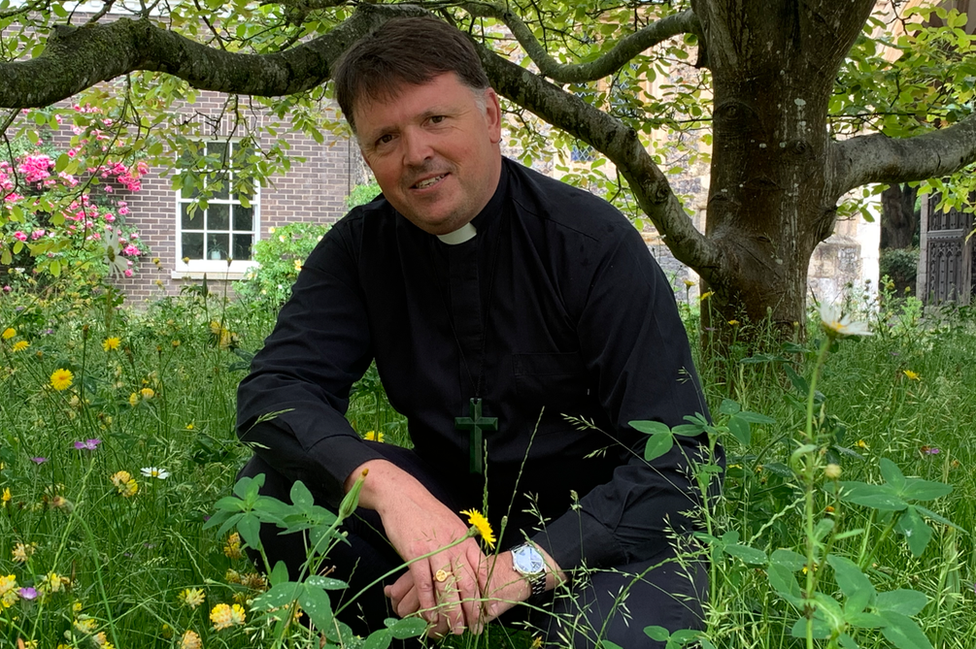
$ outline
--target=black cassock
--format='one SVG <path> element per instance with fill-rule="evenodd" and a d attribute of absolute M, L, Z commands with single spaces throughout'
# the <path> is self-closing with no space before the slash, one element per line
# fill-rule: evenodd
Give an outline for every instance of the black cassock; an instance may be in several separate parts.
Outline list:
<path fill-rule="evenodd" d="M 665 528 L 688 527 L 682 513 L 699 503 L 682 455 L 696 452 L 699 440 L 681 437 L 683 446 L 648 465 L 642 460 L 645 435 L 630 428 L 630 420 L 654 420 L 673 426 L 684 423 L 684 416 L 708 412 L 670 285 L 636 229 L 614 207 L 591 195 L 504 159 L 500 184 L 488 205 L 472 222 L 478 235 L 463 243 L 450 245 L 412 225 L 381 198 L 353 211 L 334 225 L 305 262 L 291 297 L 238 392 L 239 435 L 258 444 L 255 453 L 289 480 L 301 480 L 333 506 L 342 498 L 342 482 L 364 461 L 385 457 L 376 445 L 363 442 L 344 419 L 350 387 L 374 358 L 392 406 L 407 417 L 415 451 L 451 489 L 455 501 L 479 510 L 487 501 L 487 514 L 497 531 L 502 514 L 511 517 L 501 548 L 507 548 L 529 535 L 565 569 L 621 566 L 650 558 L 666 547 Z M 528 515 L 528 494 L 548 523 L 542 530 L 535 515 Z M 281 412 L 270 422 L 253 425 L 257 416 Z M 484 440 L 481 454 L 472 431 L 476 423 Z"/>

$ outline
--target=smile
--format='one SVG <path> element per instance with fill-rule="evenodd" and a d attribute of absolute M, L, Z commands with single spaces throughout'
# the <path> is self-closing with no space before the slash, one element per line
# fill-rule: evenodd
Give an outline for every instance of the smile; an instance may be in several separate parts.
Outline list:
<path fill-rule="evenodd" d="M 412 186 L 417 189 L 424 189 L 429 187 L 435 184 L 448 175 L 444 174 L 421 181 Z"/>

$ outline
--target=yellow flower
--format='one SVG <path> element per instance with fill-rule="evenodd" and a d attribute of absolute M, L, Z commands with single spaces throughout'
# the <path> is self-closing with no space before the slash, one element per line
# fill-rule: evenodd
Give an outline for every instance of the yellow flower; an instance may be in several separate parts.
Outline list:
<path fill-rule="evenodd" d="M 36 543 L 26 544 L 17 542 L 11 552 L 13 561 L 17 563 L 25 563 L 34 552 L 36 548 Z"/>
<path fill-rule="evenodd" d="M 127 471 L 121 470 L 112 475 L 110 479 L 120 495 L 127 498 L 135 495 L 138 491 L 138 484 Z"/>
<path fill-rule="evenodd" d="M 186 429 L 189 430 L 193 430 L 194 428 L 194 424 L 191 422 L 186 425 Z"/>
<path fill-rule="evenodd" d="M 920 381 L 920 375 L 915 372 L 907 369 L 902 372 L 908 379 L 916 381 Z"/>
<path fill-rule="evenodd" d="M 182 637 L 180 645 L 180 649 L 201 649 L 202 643 L 200 636 L 194 630 L 186 630 Z"/>
<path fill-rule="evenodd" d="M 366 433 L 364 437 L 366 440 L 380 442 L 380 443 L 384 442 L 384 434 L 381 432 L 376 432 L 371 430 Z"/>
<path fill-rule="evenodd" d="M 239 559 L 243 557 L 240 546 L 241 542 L 239 534 L 234 531 L 228 538 L 223 550 L 226 557 L 233 559 Z"/>
<path fill-rule="evenodd" d="M 237 571 L 232 569 L 228 569 L 225 574 L 224 578 L 227 583 L 232 584 L 241 584 L 241 576 Z"/>
<path fill-rule="evenodd" d="M 171 343 L 172 347 L 175 348 L 179 347 L 181 343 L 182 342 L 178 339 L 174 339 Z"/>
<path fill-rule="evenodd" d="M 301 271 L 302 267 L 302 261 L 298 259 L 294 259 L 294 269 L 297 271 Z"/>
<path fill-rule="evenodd" d="M 130 406 L 135 407 L 138 403 L 139 399 L 139 395 L 134 392 L 130 394 L 130 396 L 128 400 Z"/>
<path fill-rule="evenodd" d="M 700 301 L 704 301 L 711 297 L 715 293 L 712 291 L 708 291 L 706 292 L 699 297 Z"/>
<path fill-rule="evenodd" d="M 118 349 L 120 342 L 120 338 L 116 337 L 109 337 L 104 340 L 102 344 L 103 350 L 107 352 L 112 351 Z"/>
<path fill-rule="evenodd" d="M 215 606 L 211 611 L 209 616 L 213 626 L 214 630 L 219 631 L 235 625 L 243 625 L 246 617 L 243 607 L 239 604 L 235 604 L 232 606 L 222 603 Z"/>
<path fill-rule="evenodd" d="M 856 443 L 856 447 L 866 450 L 870 449 L 866 442 L 862 439 L 859 439 Z"/>
<path fill-rule="evenodd" d="M 539 649 L 543 646 L 543 642 L 541 636 L 534 637 L 530 646 L 530 649 Z"/>
<path fill-rule="evenodd" d="M 114 645 L 107 639 L 105 632 L 98 632 L 92 639 L 96 647 L 100 647 L 102 649 L 115 649 Z"/>
<path fill-rule="evenodd" d="M 205 596 L 202 589 L 196 588 L 183 589 L 178 598 L 191 608 L 196 608 L 204 602 Z"/>
<path fill-rule="evenodd" d="M 19 598 L 19 593 L 17 589 L 17 584 L 15 575 L 12 574 L 5 576 L 0 575 L 0 609 L 8 608 L 14 605 Z"/>
<path fill-rule="evenodd" d="M 84 634 L 89 635 L 93 633 L 97 625 L 97 621 L 94 619 L 87 616 L 78 616 L 80 617 L 73 622 L 74 627 L 80 632 Z"/>
<path fill-rule="evenodd" d="M 842 472 L 842 468 L 839 465 L 832 463 L 826 465 L 824 472 L 825 477 L 831 480 L 836 480 L 840 477 Z"/>
<path fill-rule="evenodd" d="M 11 492 L 9 487 L 5 487 L 3 490 L 2 495 L 0 495 L 0 504 L 5 507 L 6 507 L 12 498 Z"/>
<path fill-rule="evenodd" d="M 156 395 L 153 389 L 147 387 L 140 390 L 140 394 L 143 399 L 147 400 L 152 398 Z"/>
<path fill-rule="evenodd" d="M 53 372 L 50 378 L 50 384 L 56 391 L 63 391 L 72 385 L 73 381 L 73 375 L 70 370 L 59 368 Z"/>
<path fill-rule="evenodd" d="M 475 528 L 486 544 L 489 548 L 493 549 L 495 545 L 495 537 L 489 522 L 483 514 L 476 510 L 473 509 L 469 510 L 462 510 L 460 513 L 468 517 L 468 523 Z"/>
<path fill-rule="evenodd" d="M 110 479 L 115 486 L 119 487 L 123 485 L 132 479 L 132 477 L 130 473 L 124 470 L 120 470 L 112 475 Z"/>
<path fill-rule="evenodd" d="M 252 572 L 242 575 L 241 580 L 241 584 L 247 588 L 258 591 L 262 591 L 267 589 L 267 580 L 264 575 Z"/>
<path fill-rule="evenodd" d="M 50 572 L 42 577 L 39 589 L 47 593 L 55 593 L 59 592 L 65 587 L 70 585 L 70 580 L 66 577 L 61 576 L 54 572 Z"/>
<path fill-rule="evenodd" d="M 737 326 L 740 324 L 738 320 L 732 319 L 734 320 L 729 320 L 728 323 L 731 326 Z"/>
<path fill-rule="evenodd" d="M 696 281 L 689 279 L 683 279 L 684 283 L 687 288 L 689 288 L 696 285 Z"/>
<path fill-rule="evenodd" d="M 16 336 L 17 331 L 13 328 L 7 327 L 0 335 L 4 340 L 8 340 Z"/>
<path fill-rule="evenodd" d="M 275 233 L 276 229 L 274 226 L 270 226 L 272 227 L 269 227 L 268 232 L 272 234 Z"/>
<path fill-rule="evenodd" d="M 22 351 L 26 349 L 30 346 L 29 342 L 24 340 L 20 340 L 13 344 L 12 348 L 11 348 L 13 352 L 18 352 Z"/>

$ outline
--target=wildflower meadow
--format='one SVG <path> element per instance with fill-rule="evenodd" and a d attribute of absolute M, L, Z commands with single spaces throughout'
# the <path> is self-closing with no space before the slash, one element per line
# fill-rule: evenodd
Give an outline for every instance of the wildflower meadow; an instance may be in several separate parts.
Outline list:
<path fill-rule="evenodd" d="M 130 648 L 381 647 L 424 632 L 420 619 L 393 621 L 366 639 L 353 637 L 341 621 L 350 609 L 342 584 L 318 573 L 355 503 L 356 489 L 336 514 L 313 506 L 300 486 L 287 504 L 257 497 L 257 483 L 235 479 L 249 452 L 235 437 L 235 388 L 271 328 L 280 295 L 233 300 L 198 286 L 138 308 L 123 308 L 107 280 L 87 277 L 84 281 L 22 282 L 0 296 L 0 646 L 42 649 Z M 806 335 L 776 344 L 760 324 L 741 324 L 722 357 L 702 352 L 699 364 L 714 420 L 694 419 L 672 430 L 649 421 L 634 424 L 648 434 L 647 460 L 667 451 L 676 435 L 705 433 L 730 454 L 723 495 L 710 511 L 700 513 L 702 533 L 683 551 L 683 561 L 707 560 L 711 577 L 706 631 L 683 633 L 649 627 L 646 634 L 676 647 L 971 647 L 976 645 L 976 551 L 971 533 L 976 492 L 971 426 L 976 397 L 976 313 L 966 308 L 924 312 L 917 300 L 882 289 L 880 298 L 853 299 L 840 310 L 813 311 Z M 312 546 L 306 579 L 294 582 L 270 565 L 260 572 L 245 554 L 249 546 L 260 555 L 255 527 L 263 520 L 309 531 Z M 386 443 L 407 444 L 404 419 L 389 408 L 374 370 L 355 386 L 348 417 L 362 436 Z M 539 647 L 532 630 L 491 625 L 485 634 L 428 641 L 432 645 L 456 647 Z M 709 350 L 709 331 L 698 330 L 698 310 L 709 308 L 707 295 L 692 304 L 677 294 L 691 337 Z M 464 512 L 488 552 L 503 512 Z M 719 468 L 706 462 L 695 469 L 703 491 L 718 479 Z M 622 592 L 619 606 L 640 607 Z M 746 342 L 767 338 L 763 352 Z M 613 647 L 589 629 L 597 646 Z"/>

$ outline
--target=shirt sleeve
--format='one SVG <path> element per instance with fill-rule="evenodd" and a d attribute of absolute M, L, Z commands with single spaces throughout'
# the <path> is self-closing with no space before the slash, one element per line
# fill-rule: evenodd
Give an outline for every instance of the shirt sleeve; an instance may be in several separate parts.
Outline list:
<path fill-rule="evenodd" d="M 332 227 L 306 261 L 293 288 L 292 296 L 281 310 L 275 329 L 252 361 L 251 372 L 238 387 L 238 437 L 256 453 L 292 481 L 300 480 L 322 492 L 333 507 L 341 501 L 344 481 L 361 463 L 381 457 L 360 439 L 345 418 L 351 385 L 364 374 L 372 358 L 370 333 L 352 245 L 344 221 Z"/>
<path fill-rule="evenodd" d="M 578 298 L 578 331 L 581 355 L 597 385 L 597 395 L 615 429 L 610 434 L 620 443 L 621 461 L 609 481 L 580 496 L 579 505 L 555 520 L 532 540 L 547 550 L 562 569 L 571 570 L 582 565 L 595 569 L 650 559 L 667 546 L 669 535 L 686 532 L 695 525 L 694 511 L 701 507 L 703 499 L 689 470 L 689 458 L 700 458 L 702 439 L 678 436 L 671 452 L 649 463 L 642 458 L 647 436 L 633 429 L 628 422 L 646 420 L 661 422 L 671 427 L 685 423 L 685 415 L 701 414 L 708 418 L 708 409 L 693 362 L 686 332 L 677 311 L 673 290 L 637 231 L 621 217 L 615 233 L 602 243 L 589 285 Z M 725 464 L 720 448 L 716 460 Z"/>

